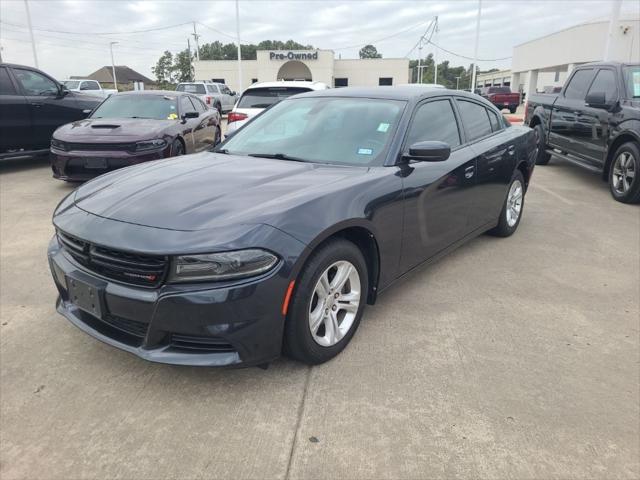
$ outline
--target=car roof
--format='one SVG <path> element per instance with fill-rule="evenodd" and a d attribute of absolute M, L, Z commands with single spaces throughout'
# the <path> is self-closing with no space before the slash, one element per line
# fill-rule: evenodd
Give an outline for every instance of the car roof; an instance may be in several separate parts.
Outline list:
<path fill-rule="evenodd" d="M 478 95 L 460 90 L 454 90 L 424 86 L 415 86 L 389 86 L 367 87 L 348 87 L 309 92 L 297 95 L 296 97 L 308 97 L 312 96 L 325 97 L 346 97 L 386 99 L 395 100 L 417 100 L 432 96 L 441 96 L 444 94 L 453 95 L 478 100 Z"/>
<path fill-rule="evenodd" d="M 284 87 L 290 87 L 307 88 L 311 90 L 322 90 L 330 88 L 324 83 L 317 81 L 294 81 L 280 80 L 282 81 L 257 82 L 251 85 L 245 89 L 245 91 L 250 89 L 259 88 Z"/>

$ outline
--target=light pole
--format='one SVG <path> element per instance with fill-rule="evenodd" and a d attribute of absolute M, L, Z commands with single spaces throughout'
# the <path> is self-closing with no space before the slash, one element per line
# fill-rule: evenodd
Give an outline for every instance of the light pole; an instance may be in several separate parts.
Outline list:
<path fill-rule="evenodd" d="M 236 20 L 237 42 L 238 66 L 238 80 L 239 84 L 238 89 L 238 94 L 242 93 L 242 71 L 241 54 L 240 31 L 239 8 L 239 2 L 240 1 L 236 0 Z"/>
<path fill-rule="evenodd" d="M 434 65 L 435 68 L 434 73 L 434 83 L 437 84 L 438 70 L 438 49 L 437 45 L 435 46 Z M 438 16 L 436 16 L 435 19 L 435 28 L 434 35 L 436 38 L 436 44 L 438 43 L 438 37 L 437 35 L 439 30 L 438 23 Z"/>
<path fill-rule="evenodd" d="M 481 14 L 482 0 L 478 0 L 478 11 L 477 15 L 475 43 L 474 56 L 473 70 L 472 75 L 472 81 L 471 90 L 474 91 L 476 87 L 476 79 L 478 52 L 480 25 Z"/>
<path fill-rule="evenodd" d="M 115 66 L 113 52 L 113 45 L 118 44 L 118 42 L 112 41 L 110 44 L 111 59 L 112 67 L 112 73 L 114 84 L 114 88 L 117 92 L 118 89 L 117 86 L 117 82 Z"/>
<path fill-rule="evenodd" d="M 33 55 L 36 68 L 39 68 L 35 42 L 32 25 L 30 11 L 29 7 L 28 0 L 24 0 L 25 7 L 28 27 L 30 35 L 31 42 Z"/>
<path fill-rule="evenodd" d="M 454 77 L 456 78 L 456 90 L 459 90 L 459 81 L 461 77 L 459 76 Z"/>

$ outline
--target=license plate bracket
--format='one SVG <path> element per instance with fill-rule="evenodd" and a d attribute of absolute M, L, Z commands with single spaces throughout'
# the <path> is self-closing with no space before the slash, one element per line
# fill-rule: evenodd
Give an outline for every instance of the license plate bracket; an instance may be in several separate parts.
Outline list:
<path fill-rule="evenodd" d="M 101 288 L 90 284 L 77 278 L 68 276 L 66 279 L 69 297 L 70 301 L 76 306 L 82 310 L 98 318 L 102 318 Z"/>
<path fill-rule="evenodd" d="M 107 159 L 105 158 L 85 158 L 85 168 L 90 169 L 106 169 L 107 167 Z"/>

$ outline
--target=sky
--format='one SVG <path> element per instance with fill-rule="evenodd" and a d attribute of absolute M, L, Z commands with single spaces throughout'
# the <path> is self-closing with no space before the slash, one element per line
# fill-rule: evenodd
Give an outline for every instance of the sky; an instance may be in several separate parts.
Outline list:
<path fill-rule="evenodd" d="M 40 68 L 60 80 L 73 75 L 87 75 L 103 66 L 111 64 L 109 44 L 116 41 L 113 50 L 116 65 L 126 65 L 152 78 L 151 68 L 165 49 L 176 52 L 186 48 L 188 37 L 193 42 L 193 21 L 196 21 L 201 44 L 218 40 L 224 43 L 234 42 L 236 35 L 235 1 L 181 0 L 102 1 L 84 0 L 28 0 Z M 357 58 L 359 49 L 365 44 L 373 44 L 385 58 L 418 58 L 417 44 L 433 17 L 438 15 L 439 31 L 432 41 L 452 53 L 438 50 L 438 61 L 448 59 L 453 66 L 471 64 L 465 57 L 473 57 L 478 0 L 418 1 L 388 0 L 384 1 L 268 0 L 240 0 L 240 37 L 243 43 L 257 43 L 262 40 L 293 40 L 319 48 L 335 50 L 336 58 Z M 580 23 L 610 16 L 612 0 L 483 0 L 478 58 L 480 69 L 509 68 L 513 46 Z M 0 0 L 0 44 L 3 61 L 35 66 L 28 32 L 25 0 Z M 623 15 L 640 16 L 640 0 L 623 0 Z M 432 44 L 423 48 L 423 56 L 436 51 Z"/>

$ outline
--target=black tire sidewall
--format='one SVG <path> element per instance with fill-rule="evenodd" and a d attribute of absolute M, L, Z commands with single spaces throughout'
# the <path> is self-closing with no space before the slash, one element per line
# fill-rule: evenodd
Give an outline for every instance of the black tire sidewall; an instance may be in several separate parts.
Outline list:
<path fill-rule="evenodd" d="M 343 239 L 336 239 L 325 244 L 310 257 L 298 277 L 285 325 L 285 336 L 284 349 L 286 354 L 298 360 L 308 364 L 319 364 L 325 362 L 339 354 L 348 344 L 357 330 L 366 304 L 368 291 L 368 273 L 365 259 L 358 247 L 351 242 Z M 361 296 L 359 308 L 353 323 L 348 333 L 337 344 L 330 347 L 324 347 L 315 342 L 308 325 L 309 306 L 312 299 L 315 286 L 320 276 L 331 264 L 343 260 L 349 261 L 357 270 L 360 277 L 361 287 Z"/>
<path fill-rule="evenodd" d="M 538 150 L 536 158 L 536 165 L 547 165 L 550 159 L 550 154 L 546 152 L 546 145 L 544 141 L 544 131 L 542 125 L 538 124 L 539 125 L 535 125 L 534 129 L 536 132 L 536 136 L 537 146 Z"/>
<path fill-rule="evenodd" d="M 177 139 L 173 141 L 171 149 L 171 156 L 176 156 L 183 155 L 185 154 L 184 149 L 184 148 L 181 141 Z"/>
<path fill-rule="evenodd" d="M 632 142 L 627 142 L 619 147 L 613 155 L 609 169 L 609 174 L 608 178 L 609 188 L 612 195 L 616 200 L 625 203 L 635 203 L 640 201 L 640 147 L 636 144 Z M 613 172 L 616 159 L 624 152 L 629 152 L 633 158 L 635 170 L 635 176 L 629 190 L 623 194 L 616 193 L 613 183 Z"/>
<path fill-rule="evenodd" d="M 513 175 L 507 191 L 500 215 L 499 221 L 497 226 L 488 232 L 494 236 L 505 237 L 511 236 L 517 229 L 524 213 L 526 194 L 526 187 L 523 174 L 520 170 L 516 170 Z M 509 226 L 506 215 L 509 192 L 513 184 L 516 180 L 520 181 L 523 191 L 522 203 L 520 213 L 516 222 L 513 226 Z"/>

